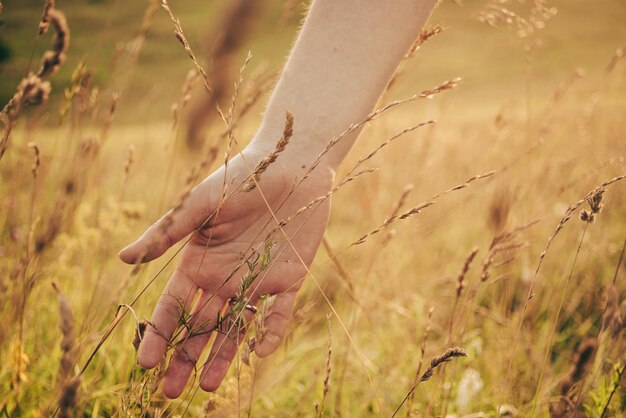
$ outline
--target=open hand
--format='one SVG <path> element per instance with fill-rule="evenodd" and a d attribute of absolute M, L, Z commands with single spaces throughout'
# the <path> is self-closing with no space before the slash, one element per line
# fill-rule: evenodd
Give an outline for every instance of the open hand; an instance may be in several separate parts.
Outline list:
<path fill-rule="evenodd" d="M 120 251 L 120 258 L 127 263 L 147 262 L 163 255 L 167 249 L 191 234 L 180 255 L 180 261 L 157 302 L 150 322 L 139 348 L 138 361 L 143 368 L 154 368 L 163 360 L 168 349 L 173 346 L 173 353 L 162 383 L 162 390 L 167 397 L 176 398 L 182 393 L 199 359 L 213 333 L 217 332 L 208 358 L 199 375 L 200 388 L 209 391 L 216 390 L 225 376 L 241 341 L 243 327 L 250 321 L 255 305 L 263 295 L 275 295 L 264 321 L 264 331 L 254 350 L 259 357 L 265 357 L 276 350 L 285 334 L 297 292 L 321 241 L 326 225 L 330 208 L 329 198 L 292 218 L 285 226 L 277 229 L 277 221 L 285 220 L 316 198 L 327 194 L 332 187 L 333 171 L 321 165 L 293 190 L 294 182 L 305 173 L 306 168 L 300 160 L 281 155 L 259 176 L 258 186 L 246 192 L 242 185 L 250 182 L 249 174 L 264 154 L 250 146 L 195 187 L 182 203 L 154 224 L 136 241 Z M 267 266 L 252 265 L 246 262 L 269 251 Z M 229 302 L 249 307 L 233 313 Z M 175 334 L 185 316 L 187 326 Z M 218 319 L 230 316 L 231 320 L 218 324 Z M 242 278 L 252 282 L 242 288 Z M 251 268 L 259 273 L 255 278 Z M 224 184 L 227 198 L 223 199 Z"/>

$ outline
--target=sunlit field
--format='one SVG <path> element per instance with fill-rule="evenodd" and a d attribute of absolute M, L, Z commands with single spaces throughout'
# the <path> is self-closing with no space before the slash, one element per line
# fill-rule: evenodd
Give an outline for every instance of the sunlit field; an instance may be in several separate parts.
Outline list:
<path fill-rule="evenodd" d="M 329 226 L 298 297 L 287 338 L 272 357 L 257 358 L 253 341 L 263 337 L 263 307 L 248 324 L 245 339 L 222 385 L 213 394 L 202 391 L 195 375 L 180 399 L 168 400 L 158 386 L 169 359 L 148 372 L 137 364 L 136 347 L 157 299 L 176 264 L 180 243 L 159 259 L 136 267 L 121 262 L 116 254 L 169 209 L 183 203 L 192 187 L 244 147 L 257 130 L 262 112 L 305 13 L 306 1 L 263 0 L 247 11 L 233 11 L 230 2 L 169 1 L 195 62 L 175 35 L 176 25 L 158 0 L 60 0 L 47 12 L 41 0 L 0 1 L 0 94 L 3 126 L 0 142 L 0 417 L 231 417 L 587 417 L 626 417 L 626 154 L 626 3 L 619 0 L 499 0 L 443 1 L 394 76 L 336 177 Z M 267 254 L 241 254 L 252 276 L 265 268 Z M 223 121 L 206 95 L 205 84 L 220 92 L 217 102 L 227 115 Z M 181 310 L 180 330 L 188 326 L 189 315 Z"/>

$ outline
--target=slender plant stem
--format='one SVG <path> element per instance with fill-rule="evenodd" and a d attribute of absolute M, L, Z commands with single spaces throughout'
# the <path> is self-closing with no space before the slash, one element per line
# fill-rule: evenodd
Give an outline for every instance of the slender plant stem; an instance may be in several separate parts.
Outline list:
<path fill-rule="evenodd" d="M 617 374 L 617 378 L 616 381 L 613 386 L 612 390 L 606 403 L 603 408 L 600 418 L 604 418 L 608 410 L 608 407 L 611 401 L 614 394 L 620 386 L 619 383 L 621 380 L 625 370 L 626 370 L 626 364 L 621 367 L 621 368 Z"/>
<path fill-rule="evenodd" d="M 531 413 L 531 417 L 535 416 L 538 399 L 549 355 L 561 312 L 562 310 L 567 292 L 582 245 L 589 225 L 587 221 L 582 233 L 568 277 L 562 293 L 560 301 L 546 349 L 538 382 L 533 400 L 533 403 Z"/>

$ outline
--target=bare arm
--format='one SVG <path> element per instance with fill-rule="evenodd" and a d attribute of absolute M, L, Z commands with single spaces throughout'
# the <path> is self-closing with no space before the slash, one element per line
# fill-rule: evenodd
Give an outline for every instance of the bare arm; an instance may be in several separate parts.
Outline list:
<path fill-rule="evenodd" d="M 416 38 L 438 0 L 318 0 L 313 3 L 281 77 L 269 102 L 261 128 L 254 143 L 269 141 L 263 144 L 265 148 L 272 149 L 282 130 L 285 110 L 289 110 L 294 116 L 296 121 L 294 135 L 298 145 L 290 147 L 293 153 L 300 153 L 315 158 L 332 137 L 344 131 L 350 124 L 361 121 L 372 109 L 400 61 Z M 346 138 L 331 151 L 327 161 L 332 168 L 338 166 L 358 136 L 357 132 Z"/>

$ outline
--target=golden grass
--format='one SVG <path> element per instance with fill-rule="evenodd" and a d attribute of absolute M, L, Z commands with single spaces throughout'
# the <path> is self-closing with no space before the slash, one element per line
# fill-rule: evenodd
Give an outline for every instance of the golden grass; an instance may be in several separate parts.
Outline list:
<path fill-rule="evenodd" d="M 472 113 L 477 103 L 455 99 L 459 80 L 398 92 L 414 61 L 427 60 L 427 40 L 437 41 L 459 29 L 441 24 L 423 31 L 384 96 L 393 97 L 329 142 L 304 177 L 310 174 L 329 150 L 351 131 L 366 128 L 327 196 L 311 196 L 311 202 L 286 219 L 275 219 L 275 235 L 296 216 L 304 217 L 323 200 L 334 198 L 333 216 L 322 246 L 300 294 L 285 347 L 269 359 L 257 359 L 253 350 L 266 333 L 264 321 L 273 299 L 262 302 L 245 336 L 246 289 L 272 265 L 271 244 L 241 257 L 241 267 L 247 268 L 238 295 L 216 327 L 246 341 L 220 390 L 207 396 L 198 390 L 198 376 L 178 401 L 166 400 L 157 388 L 168 360 L 150 372 L 137 367 L 135 349 L 148 325 L 146 319 L 181 246 L 163 259 L 138 268 L 123 267 L 116 257 L 117 250 L 170 206 L 182 206 L 189 189 L 208 173 L 223 150 L 226 162 L 256 127 L 254 112 L 269 88 L 272 76 L 248 54 L 236 79 L 233 98 L 213 130 L 215 134 L 199 152 L 188 153 L 178 139 L 195 81 L 211 91 L 211 80 L 166 1 L 161 4 L 194 68 L 181 83 L 180 97 L 171 99 L 174 124 L 163 122 L 144 129 L 140 120 L 129 126 L 118 122 L 118 114 L 132 111 L 125 99 L 131 79 L 127 73 L 112 82 L 109 91 L 93 78 L 89 56 L 77 66 L 70 86 L 61 86 L 53 76 L 69 54 L 69 28 L 52 1 L 46 1 L 39 29 L 43 35 L 50 24 L 55 30 L 52 49 L 44 53 L 40 69 L 26 75 L 2 115 L 0 226 L 0 291 L 0 411 L 6 416 L 312 416 L 623 416 L 626 289 L 623 279 L 625 232 L 623 91 L 625 75 L 623 46 L 585 72 L 572 68 L 552 79 L 552 88 L 534 97 L 529 91 L 540 64 L 538 45 L 543 28 L 559 17 L 546 1 L 488 3 L 475 17 L 489 25 L 510 27 L 515 41 L 510 54 L 521 52 L 527 59 L 519 76 L 493 88 L 503 92 L 521 82 L 529 88 L 515 103 L 502 96 L 497 114 Z M 262 188 L 263 173 L 288 145 L 295 120 L 287 112 L 284 132 L 272 154 L 251 169 L 243 189 Z M 133 71 L 159 5 L 152 1 L 132 47 L 120 59 Z M 170 354 L 188 336 L 204 332 L 182 308 L 179 328 L 171 341 Z M 58 110 L 48 101 L 51 88 L 68 91 Z M 296 5 L 288 0 L 282 12 L 287 20 Z M 223 201 L 238 191 L 224 189 Z"/>

